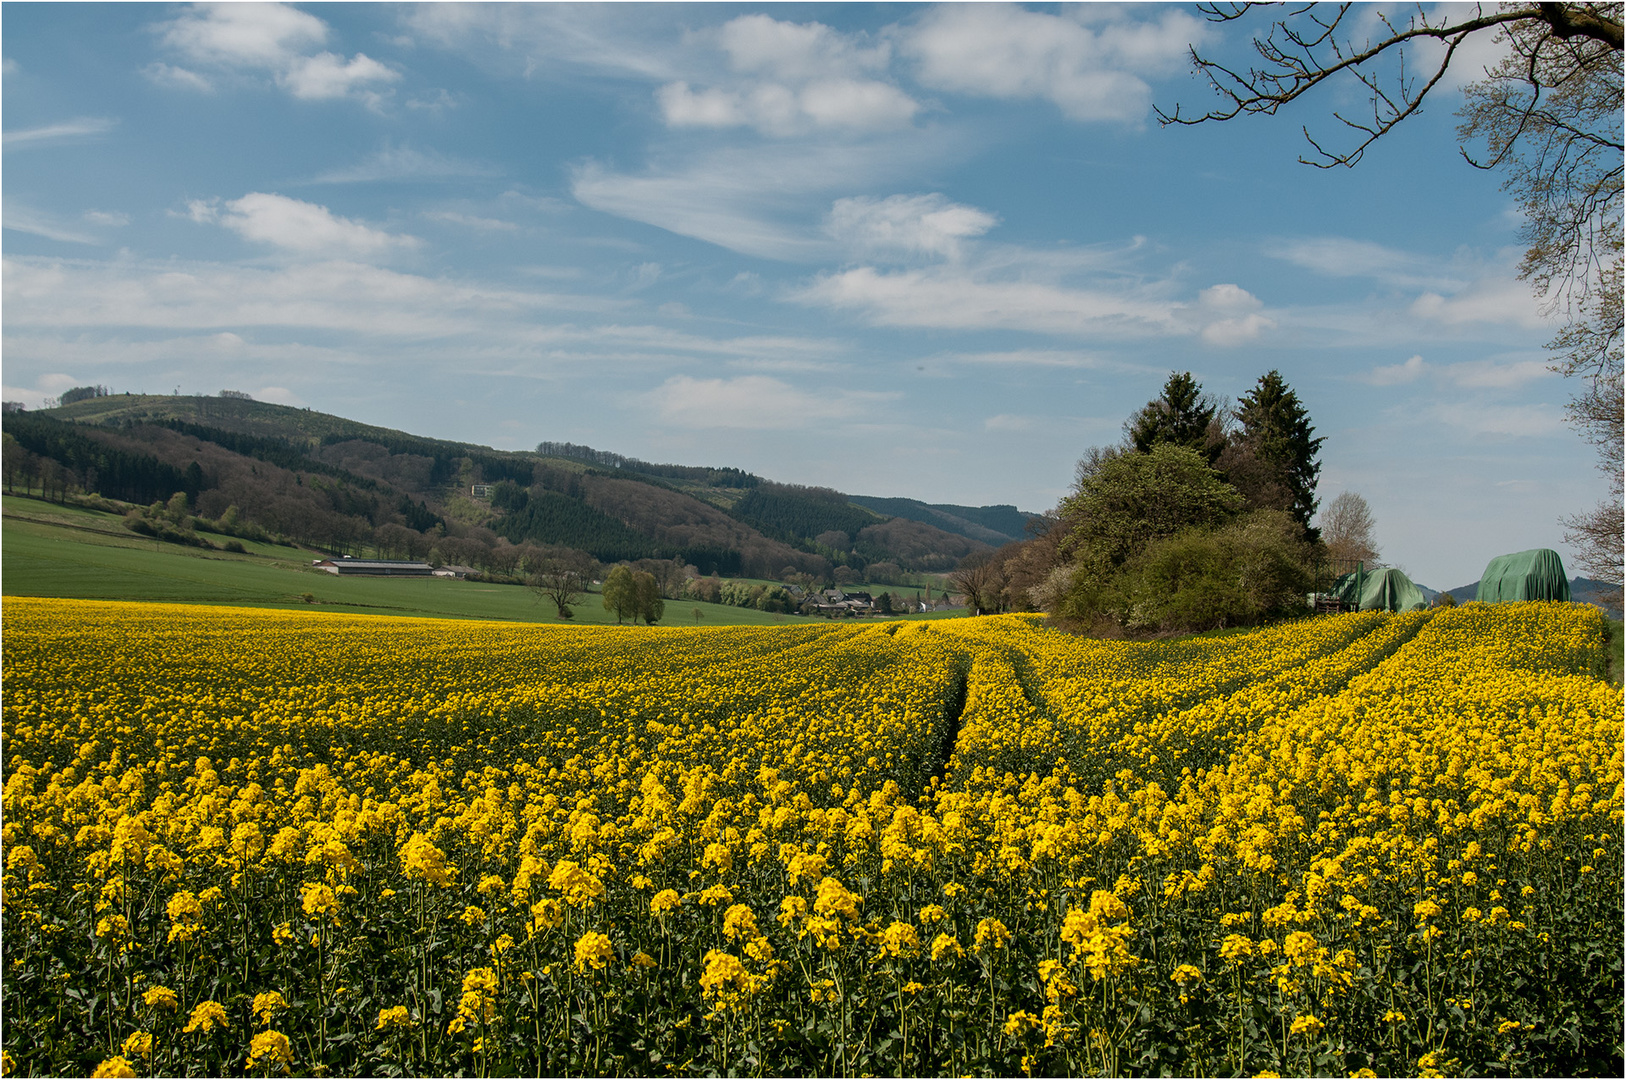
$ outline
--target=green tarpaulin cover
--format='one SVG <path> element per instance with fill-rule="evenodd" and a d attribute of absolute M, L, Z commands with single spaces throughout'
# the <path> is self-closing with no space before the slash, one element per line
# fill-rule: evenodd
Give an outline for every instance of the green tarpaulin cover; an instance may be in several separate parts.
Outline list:
<path fill-rule="evenodd" d="M 1479 583 L 1476 599 L 1485 602 L 1503 602 L 1533 600 L 1571 601 L 1570 587 L 1560 556 L 1552 549 L 1533 549 L 1493 558 L 1487 566 Z"/>
<path fill-rule="evenodd" d="M 1359 610 L 1386 610 L 1398 612 L 1423 610 L 1428 607 L 1427 601 L 1419 588 L 1400 570 L 1391 568 L 1367 571 L 1360 584 L 1360 596 L 1356 595 L 1357 573 L 1344 574 L 1333 585 L 1331 593 Z"/>

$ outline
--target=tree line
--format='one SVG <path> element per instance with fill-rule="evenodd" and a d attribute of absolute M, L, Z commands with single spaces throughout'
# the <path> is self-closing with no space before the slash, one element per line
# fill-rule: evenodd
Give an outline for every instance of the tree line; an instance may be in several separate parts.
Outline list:
<path fill-rule="evenodd" d="M 1321 445 L 1306 408 L 1278 371 L 1272 370 L 1231 408 L 1205 393 L 1189 372 L 1172 372 L 1159 395 L 1127 420 L 1120 444 L 1091 449 L 1079 463 L 1072 492 L 1049 516 L 1043 535 L 966 561 L 953 577 L 973 611 L 1043 610 L 1067 625 L 1113 634 L 1164 633 L 1250 625 L 1302 611 L 1332 553 L 1315 524 Z M 1370 547 L 1370 514 L 1354 539 Z M 1342 519 L 1338 543 L 1347 546 L 1351 523 Z"/>

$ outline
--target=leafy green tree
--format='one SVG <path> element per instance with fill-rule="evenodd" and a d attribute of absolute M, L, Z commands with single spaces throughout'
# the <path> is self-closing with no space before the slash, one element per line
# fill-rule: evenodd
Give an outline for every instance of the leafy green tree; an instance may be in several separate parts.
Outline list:
<path fill-rule="evenodd" d="M 1126 423 L 1125 433 L 1128 442 L 1138 453 L 1147 453 L 1156 445 L 1167 443 L 1202 452 L 1210 464 L 1218 454 L 1221 444 L 1214 426 L 1219 413 L 1219 404 L 1209 395 L 1205 394 L 1190 372 L 1171 372 L 1160 396 L 1147 404 Z"/>
<path fill-rule="evenodd" d="M 1072 554 L 1087 573 L 1104 576 L 1153 542 L 1194 526 L 1211 526 L 1225 522 L 1242 510 L 1242 498 L 1205 461 L 1197 450 L 1162 442 L 1146 453 L 1126 453 L 1105 458 L 1091 474 L 1081 476 L 1077 492 L 1062 503 L 1062 518 L 1068 532 L 1063 544 L 1063 554 Z"/>
<path fill-rule="evenodd" d="M 604 579 L 602 590 L 603 605 L 606 609 L 615 613 L 619 625 L 626 618 L 636 619 L 640 612 L 638 589 L 632 570 L 625 566 L 615 566 Z"/>
<path fill-rule="evenodd" d="M 661 619 L 664 613 L 664 600 L 661 593 L 660 584 L 653 574 L 647 571 L 639 571 L 632 574 L 633 597 L 635 605 L 635 617 L 642 617 L 647 625 L 653 625 Z"/>
<path fill-rule="evenodd" d="M 1313 437 L 1314 429 L 1308 413 L 1295 393 L 1275 369 L 1260 377 L 1254 389 L 1238 401 L 1236 416 L 1241 428 L 1237 438 L 1274 476 L 1290 497 L 1289 511 L 1311 539 L 1316 535 L 1310 524 L 1318 504 L 1315 494 L 1320 468 L 1319 449 L 1326 439 Z"/>
<path fill-rule="evenodd" d="M 1268 618 L 1305 609 L 1305 595 L 1313 588 L 1312 550 L 1292 516 L 1279 510 L 1251 512 L 1217 529 L 1194 528 L 1155 543 L 1125 566 L 1114 590 L 1126 599 L 1125 623 L 1132 629 L 1172 633 L 1252 625 Z"/>

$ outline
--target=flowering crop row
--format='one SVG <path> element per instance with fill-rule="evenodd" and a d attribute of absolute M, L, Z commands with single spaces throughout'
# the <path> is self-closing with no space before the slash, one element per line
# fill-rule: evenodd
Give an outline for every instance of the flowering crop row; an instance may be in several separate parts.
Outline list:
<path fill-rule="evenodd" d="M 691 629 L 559 628 L 19 599 L 6 604 L 4 671 L 4 1061 L 7 1073 L 558 1073 L 1593 1072 L 1618 1071 L 1621 1016 L 1621 696 L 1589 674 L 1602 646 L 1602 620 L 1579 605 L 1525 604 L 1398 616 L 1369 613 L 1152 645 L 1077 640 L 1018 617 L 845 627 Z"/>

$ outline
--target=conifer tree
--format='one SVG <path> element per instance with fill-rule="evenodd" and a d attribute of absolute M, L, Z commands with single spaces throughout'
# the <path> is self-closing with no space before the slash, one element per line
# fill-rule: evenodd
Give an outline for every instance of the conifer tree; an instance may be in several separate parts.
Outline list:
<path fill-rule="evenodd" d="M 1290 512 L 1312 538 L 1317 535 L 1310 525 L 1318 504 L 1315 494 L 1320 468 L 1319 450 L 1325 438 L 1313 438 L 1314 429 L 1306 409 L 1278 371 L 1272 370 L 1260 378 L 1254 388 L 1240 399 L 1235 414 L 1241 429 L 1236 438 L 1275 473 L 1275 478 L 1291 495 Z"/>
<path fill-rule="evenodd" d="M 1209 436 L 1218 412 L 1218 405 L 1189 372 L 1171 372 L 1160 397 L 1150 402 L 1131 418 L 1126 425 L 1127 440 L 1137 453 L 1148 453 L 1157 444 L 1168 443 L 1203 453 L 1211 465 L 1220 450 L 1220 444 Z"/>

